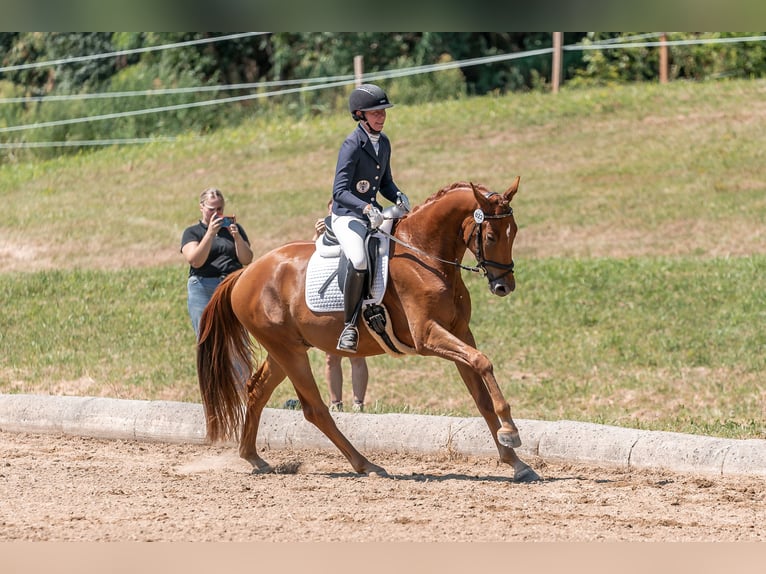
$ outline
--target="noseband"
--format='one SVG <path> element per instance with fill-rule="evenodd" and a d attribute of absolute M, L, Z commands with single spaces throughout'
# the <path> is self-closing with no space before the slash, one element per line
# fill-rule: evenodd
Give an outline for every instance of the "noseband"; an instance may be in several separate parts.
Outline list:
<path fill-rule="evenodd" d="M 474 211 L 474 226 L 468 239 L 469 242 L 474 233 L 476 233 L 477 239 L 477 252 L 473 254 L 477 260 L 477 270 L 481 270 L 490 283 L 503 278 L 507 275 L 514 273 L 514 264 L 513 260 L 508 264 L 501 263 L 486 259 L 484 256 L 482 226 L 486 219 L 500 219 L 513 216 L 513 208 L 509 206 L 509 211 L 503 214 L 493 215 L 486 214 L 479 208 Z M 488 271 L 487 266 L 498 268 L 505 271 L 501 274 L 493 277 Z"/>

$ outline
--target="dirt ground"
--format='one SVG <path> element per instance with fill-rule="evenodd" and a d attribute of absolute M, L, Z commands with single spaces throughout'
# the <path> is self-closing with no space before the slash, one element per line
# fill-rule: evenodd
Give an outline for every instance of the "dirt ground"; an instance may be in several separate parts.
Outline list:
<path fill-rule="evenodd" d="M 391 478 L 358 477 L 339 452 L 316 450 L 270 450 L 263 455 L 280 473 L 254 476 L 232 446 L 151 443 L 55 435 L 0 432 L 0 541 L 209 541 L 330 542 L 667 541 L 765 541 L 766 533 L 766 479 L 705 476 L 576 466 L 539 460 L 527 460 L 545 479 L 534 484 L 513 484 L 508 468 L 494 459 L 371 453 L 367 457 L 386 468 Z"/>

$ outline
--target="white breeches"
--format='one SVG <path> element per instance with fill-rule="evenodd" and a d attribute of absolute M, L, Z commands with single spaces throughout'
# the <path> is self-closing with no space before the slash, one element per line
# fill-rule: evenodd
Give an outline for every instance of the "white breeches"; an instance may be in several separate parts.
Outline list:
<path fill-rule="evenodd" d="M 356 270 L 362 271 L 367 269 L 367 260 L 364 243 L 367 230 L 366 222 L 353 216 L 339 216 L 332 214 L 332 227 L 343 251 Z"/>

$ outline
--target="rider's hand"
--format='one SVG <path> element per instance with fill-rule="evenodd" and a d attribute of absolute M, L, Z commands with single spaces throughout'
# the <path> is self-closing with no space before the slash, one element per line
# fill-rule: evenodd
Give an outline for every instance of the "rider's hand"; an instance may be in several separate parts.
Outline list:
<path fill-rule="evenodd" d="M 410 203 L 408 197 L 403 192 L 399 191 L 397 194 L 397 198 L 396 205 L 402 207 L 406 212 L 410 212 Z"/>
<path fill-rule="evenodd" d="M 369 220 L 372 229 L 376 229 L 381 226 L 384 220 L 383 216 L 381 212 L 378 208 L 371 204 L 364 208 L 364 212 L 367 216 Z"/>

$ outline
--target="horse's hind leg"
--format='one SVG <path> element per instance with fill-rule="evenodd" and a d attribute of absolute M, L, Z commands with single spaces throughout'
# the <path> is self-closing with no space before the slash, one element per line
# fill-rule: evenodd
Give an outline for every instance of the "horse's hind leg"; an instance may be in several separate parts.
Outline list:
<path fill-rule="evenodd" d="M 301 402 L 304 417 L 326 435 L 348 460 L 357 473 L 378 476 L 387 476 L 386 471 L 381 467 L 372 463 L 358 451 L 338 428 L 319 392 L 316 382 L 312 373 L 308 355 L 305 349 L 289 349 L 283 344 L 280 350 L 270 349 L 270 355 L 280 354 L 277 358 L 291 381 Z"/>
<path fill-rule="evenodd" d="M 268 473 L 273 471 L 272 467 L 257 454 L 257 435 L 262 412 L 274 390 L 285 379 L 285 373 L 277 363 L 268 355 L 264 361 L 250 379 L 248 383 L 247 394 L 247 403 L 244 423 L 240 441 L 239 451 L 240 457 L 250 462 L 253 467 L 253 473 Z"/>
<path fill-rule="evenodd" d="M 501 430 L 502 426 L 495 412 L 492 398 L 481 378 L 473 369 L 460 363 L 455 363 L 462 378 L 482 416 L 488 425 L 498 450 L 501 461 L 512 466 L 514 470 L 514 482 L 529 482 L 541 479 L 536 472 L 519 458 L 512 447 L 502 444 L 498 438 L 498 434 Z"/>

